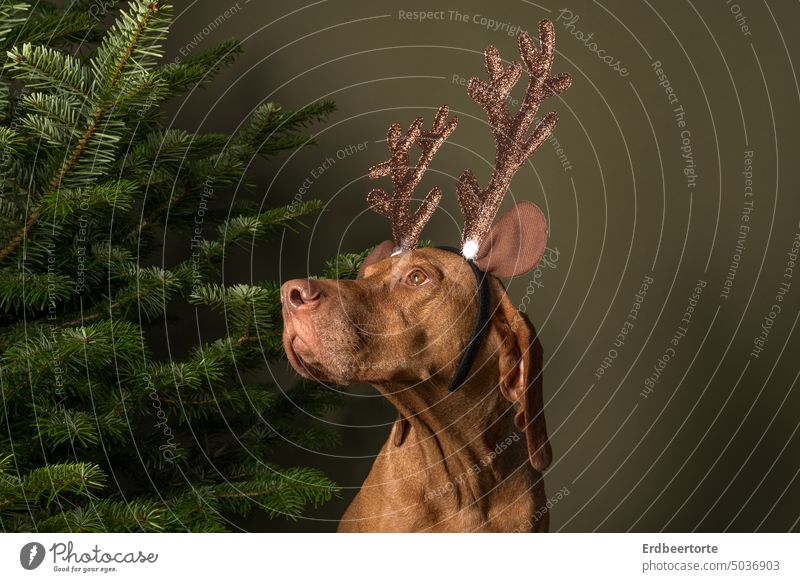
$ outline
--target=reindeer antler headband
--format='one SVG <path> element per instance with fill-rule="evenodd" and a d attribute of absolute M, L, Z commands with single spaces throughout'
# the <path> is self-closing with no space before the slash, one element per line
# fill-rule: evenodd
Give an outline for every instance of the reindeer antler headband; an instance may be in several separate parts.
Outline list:
<path fill-rule="evenodd" d="M 496 154 L 493 173 L 487 185 L 482 189 L 470 169 L 463 171 L 457 183 L 457 195 L 464 222 L 461 240 L 461 252 L 467 260 L 480 259 L 486 239 L 503 198 L 515 173 L 524 162 L 551 134 L 556 124 L 557 114 L 551 111 L 539 119 L 529 136 L 529 131 L 541 103 L 549 96 L 561 94 L 572 84 L 568 73 L 550 75 L 554 52 L 554 27 L 550 20 L 542 20 L 539 24 L 539 49 L 525 31 L 518 36 L 520 55 L 530 79 L 519 111 L 513 117 L 506 107 L 507 98 L 521 75 L 522 66 L 516 61 L 505 67 L 497 49 L 491 45 L 485 49 L 485 63 L 488 79 L 470 78 L 467 88 L 469 96 L 485 110 L 495 140 Z M 379 188 L 371 190 L 367 199 L 374 209 L 391 220 L 395 248 L 393 254 L 415 248 L 424 225 L 428 222 L 442 196 L 441 188 L 433 187 L 414 213 L 410 209 L 411 196 L 436 152 L 459 123 L 455 116 L 447 120 L 448 110 L 446 105 L 440 108 L 430 130 L 423 131 L 423 118 L 416 118 L 404 136 L 400 124 L 392 124 L 386 137 L 391 159 L 370 168 L 369 178 L 392 176 L 392 195 Z M 414 143 L 420 146 L 422 153 L 415 167 L 410 167 L 409 152 Z"/>
<path fill-rule="evenodd" d="M 427 131 L 422 130 L 423 119 L 419 117 L 413 121 L 407 133 L 403 136 L 401 126 L 397 123 L 390 126 L 387 136 L 387 143 L 391 156 L 389 160 L 371 167 L 368 174 L 371 179 L 390 175 L 392 182 L 392 195 L 379 188 L 374 189 L 367 195 L 367 201 L 379 213 L 389 218 L 392 224 L 393 239 L 396 245 L 395 253 L 401 250 L 410 250 L 416 247 L 423 227 L 429 220 L 442 197 L 442 191 L 438 186 L 431 189 L 416 211 L 412 213 L 410 208 L 411 196 L 436 152 L 455 128 L 458 122 L 457 116 L 447 120 L 448 108 L 444 104 L 438 111 L 431 129 Z M 423 150 L 415 168 L 410 168 L 409 151 L 415 143 Z"/>

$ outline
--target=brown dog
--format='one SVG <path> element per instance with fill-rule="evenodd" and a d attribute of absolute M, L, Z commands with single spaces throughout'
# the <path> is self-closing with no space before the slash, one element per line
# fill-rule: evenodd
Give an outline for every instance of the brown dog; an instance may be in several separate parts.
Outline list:
<path fill-rule="evenodd" d="M 395 406 L 400 416 L 363 486 L 341 521 L 339 531 L 545 531 L 547 527 L 546 498 L 541 473 L 550 463 L 551 455 L 542 407 L 541 347 L 527 318 L 514 307 L 497 278 L 491 280 L 491 316 L 489 330 L 469 378 L 457 392 L 447 390 L 475 318 L 475 280 L 465 260 L 441 249 L 423 248 L 401 256 L 371 262 L 357 281 L 293 280 L 282 285 L 285 321 L 284 344 L 292 366 L 302 375 L 340 384 L 370 382 Z M 524 439 L 515 432 L 517 428 L 524 430 Z"/>
<path fill-rule="evenodd" d="M 546 20 L 539 24 L 540 50 L 525 32 L 519 36 L 519 48 L 530 79 L 520 111 L 513 117 L 506 109 L 507 99 L 522 70 L 517 62 L 505 67 L 494 46 L 485 51 L 488 80 L 470 79 L 468 94 L 487 111 L 497 149 L 494 172 L 487 186 L 481 189 L 470 170 L 463 172 L 458 183 L 458 199 L 465 220 L 461 251 L 416 247 L 420 233 L 442 196 L 440 188 L 432 188 L 414 213 L 409 209 L 413 193 L 433 156 L 458 123 L 441 107 L 430 130 L 423 130 L 423 119 L 416 119 L 405 134 L 398 123 L 390 127 L 387 139 L 391 159 L 370 169 L 370 178 L 392 177 L 392 194 L 376 188 L 367 196 L 371 206 L 391 220 L 394 239 L 378 245 L 366 259 L 356 281 L 294 280 L 283 284 L 284 345 L 292 366 L 303 376 L 340 384 L 369 382 L 395 406 L 399 416 L 364 485 L 342 519 L 339 531 L 546 531 L 549 523 L 542 473 L 552 461 L 544 417 L 542 386 L 542 349 L 530 321 L 513 306 L 498 278 L 521 275 L 534 267 L 546 249 L 547 227 L 543 213 L 531 202 L 519 202 L 491 226 L 514 172 L 551 133 L 557 118 L 552 112 L 542 117 L 527 136 L 541 101 L 570 87 L 568 74 L 549 76 L 554 47 L 553 24 Z M 411 165 L 409 151 L 414 144 L 423 150 L 415 166 Z"/>

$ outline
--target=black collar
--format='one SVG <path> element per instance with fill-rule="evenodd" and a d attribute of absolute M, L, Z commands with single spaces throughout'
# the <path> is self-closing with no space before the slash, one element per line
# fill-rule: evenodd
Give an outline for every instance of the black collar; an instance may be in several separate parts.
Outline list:
<path fill-rule="evenodd" d="M 473 365 L 488 329 L 489 317 L 489 308 L 490 290 L 488 276 L 472 260 L 464 258 L 460 250 L 453 247 L 439 246 L 437 248 L 458 254 L 469 264 L 475 276 L 478 287 L 478 311 L 474 327 L 470 338 L 463 352 L 462 358 L 449 386 L 449 391 L 455 391 L 464 383 Z"/>

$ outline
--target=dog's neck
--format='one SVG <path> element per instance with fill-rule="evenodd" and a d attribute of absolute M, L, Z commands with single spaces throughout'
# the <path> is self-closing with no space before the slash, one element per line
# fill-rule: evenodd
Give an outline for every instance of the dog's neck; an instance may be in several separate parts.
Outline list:
<path fill-rule="evenodd" d="M 409 461 L 427 474 L 428 486 L 441 498 L 439 488 L 445 487 L 462 503 L 474 502 L 501 482 L 524 462 L 524 440 L 517 434 L 513 420 L 514 413 L 511 405 L 502 395 L 498 387 L 497 366 L 480 366 L 458 391 L 448 392 L 448 378 L 433 378 L 413 386 L 375 386 L 398 410 L 399 418 L 392 430 L 387 448 L 389 460 L 405 466 Z M 398 439 L 398 431 L 407 431 L 402 439 Z"/>

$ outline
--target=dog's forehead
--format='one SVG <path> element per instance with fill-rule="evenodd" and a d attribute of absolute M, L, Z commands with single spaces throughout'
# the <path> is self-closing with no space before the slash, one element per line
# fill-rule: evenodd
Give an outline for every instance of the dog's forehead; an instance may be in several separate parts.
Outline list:
<path fill-rule="evenodd" d="M 376 276 L 400 277 L 413 267 L 432 267 L 447 276 L 459 275 L 462 271 L 469 274 L 469 269 L 465 260 L 460 256 L 452 252 L 433 247 L 424 247 L 400 253 L 377 262 L 366 267 L 364 275 L 368 277 Z"/>

